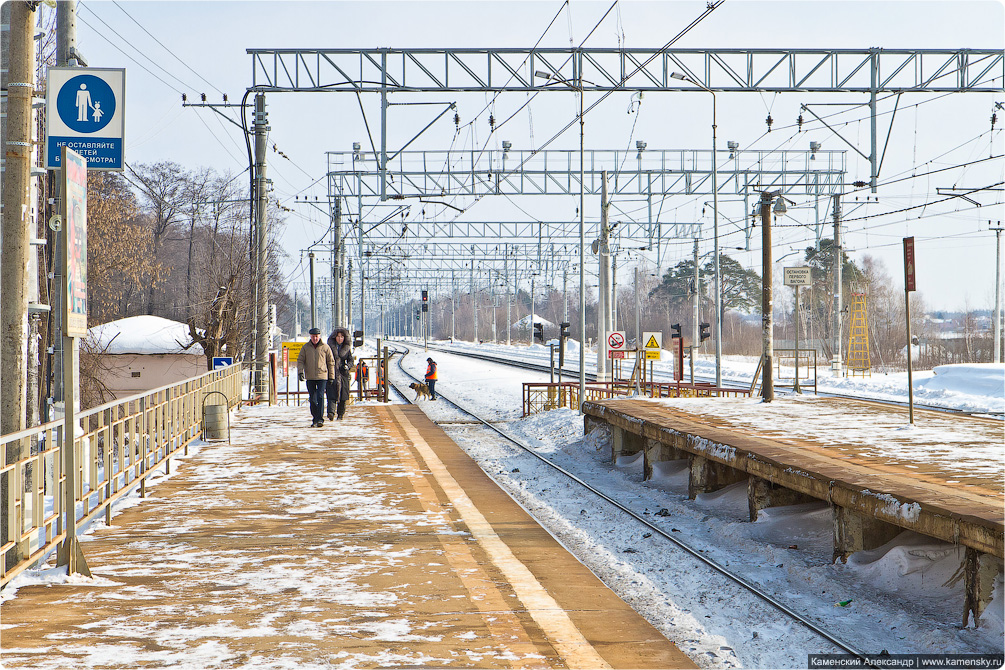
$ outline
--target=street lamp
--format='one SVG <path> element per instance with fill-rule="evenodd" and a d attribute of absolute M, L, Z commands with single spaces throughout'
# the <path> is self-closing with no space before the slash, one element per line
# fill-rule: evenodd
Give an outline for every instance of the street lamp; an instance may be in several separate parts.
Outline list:
<path fill-rule="evenodd" d="M 715 316 L 714 320 L 715 348 L 716 388 L 721 387 L 722 326 L 721 321 L 722 305 L 720 285 L 720 270 L 718 220 L 717 160 L 716 155 L 716 99 L 715 92 L 686 75 L 676 72 L 672 72 L 669 77 L 691 83 L 712 95 L 712 161 L 713 218 L 714 258 L 714 270 Z"/>
<path fill-rule="evenodd" d="M 571 89 L 579 93 L 580 153 L 580 193 L 579 216 L 579 294 L 580 302 L 579 317 L 580 334 L 579 357 L 579 411 L 581 412 L 585 394 L 585 318 L 585 225 L 584 132 L 584 97 L 583 82 L 581 78 L 578 85 L 560 76 L 556 73 L 549 73 L 537 70 L 535 76 L 544 79 L 563 83 Z"/>

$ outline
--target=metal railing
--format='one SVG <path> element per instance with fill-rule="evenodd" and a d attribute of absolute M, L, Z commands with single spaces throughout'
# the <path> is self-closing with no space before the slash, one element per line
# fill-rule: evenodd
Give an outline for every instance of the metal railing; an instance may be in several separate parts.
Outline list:
<path fill-rule="evenodd" d="M 3 542 L 0 551 L 0 587 L 47 555 L 67 539 L 67 530 L 73 523 L 73 532 L 103 512 L 106 524 L 111 522 L 112 504 L 138 486 L 144 496 L 147 477 L 163 463 L 170 472 L 170 458 L 202 434 L 204 396 L 212 392 L 224 393 L 230 408 L 241 402 L 242 366 L 235 365 L 170 385 L 108 403 L 76 414 L 78 429 L 74 431 L 74 472 L 64 472 L 64 424 L 62 419 L 0 437 L 0 443 L 5 455 L 2 476 L 5 507 L 2 517 Z M 73 521 L 65 517 L 67 490 L 76 491 Z"/>
<path fill-rule="evenodd" d="M 543 383 L 523 383 L 523 416 L 564 407 L 579 409 L 579 382 Z M 642 397 L 663 398 L 729 396 L 744 396 L 749 395 L 748 389 L 726 388 L 717 388 L 713 384 L 674 382 L 647 382 L 639 384 Z M 635 393 L 635 384 L 628 381 L 614 381 L 612 382 L 590 382 L 584 388 L 584 400 L 591 401 L 630 396 Z"/>

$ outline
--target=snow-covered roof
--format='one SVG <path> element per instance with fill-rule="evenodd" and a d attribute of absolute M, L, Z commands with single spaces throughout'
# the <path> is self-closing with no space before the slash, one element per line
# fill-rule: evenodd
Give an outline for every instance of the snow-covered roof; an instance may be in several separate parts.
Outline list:
<path fill-rule="evenodd" d="M 533 314 L 533 322 L 542 324 L 546 327 L 553 328 L 558 327 L 554 323 L 537 314 Z M 513 327 L 520 328 L 527 328 L 530 322 L 529 317 L 525 316 L 512 324 Z"/>
<path fill-rule="evenodd" d="M 183 348 L 192 341 L 187 324 L 156 316 L 142 315 L 122 319 L 92 327 L 88 332 L 88 337 L 97 350 L 112 354 L 163 354 L 186 353 L 200 355 L 204 352 L 199 347 Z"/>

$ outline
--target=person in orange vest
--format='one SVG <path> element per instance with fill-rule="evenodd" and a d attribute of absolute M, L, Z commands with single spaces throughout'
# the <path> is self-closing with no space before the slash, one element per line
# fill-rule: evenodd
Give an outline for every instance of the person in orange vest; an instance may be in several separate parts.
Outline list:
<path fill-rule="evenodd" d="M 357 380 L 360 385 L 360 388 L 365 392 L 368 386 L 368 367 L 365 362 L 362 359 L 357 367 Z"/>
<path fill-rule="evenodd" d="M 427 369 L 425 375 L 425 382 L 428 386 L 431 400 L 436 400 L 435 385 L 437 378 L 437 364 L 431 357 L 427 357 Z"/>
<path fill-rule="evenodd" d="M 378 360 L 376 372 L 376 381 L 378 389 L 383 389 L 384 383 L 384 367 L 381 361 Z"/>

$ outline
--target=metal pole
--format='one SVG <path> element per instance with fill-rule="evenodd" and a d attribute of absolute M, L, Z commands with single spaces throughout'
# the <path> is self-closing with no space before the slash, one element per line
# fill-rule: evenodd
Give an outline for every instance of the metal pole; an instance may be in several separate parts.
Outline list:
<path fill-rule="evenodd" d="M 716 387 L 720 389 L 722 382 L 721 368 L 722 346 L 722 325 L 721 320 L 723 308 L 722 303 L 720 272 L 720 261 L 718 219 L 717 159 L 716 146 L 716 97 L 713 91 L 707 89 L 712 95 L 713 100 L 712 143 L 712 173 L 713 207 L 714 264 L 715 317 L 713 322 L 715 331 Z M 770 257 L 770 247 L 768 251 Z"/>
<path fill-rule="evenodd" d="M 801 393 L 801 389 L 799 383 L 799 351 L 800 333 L 799 310 L 799 285 L 794 286 L 795 292 L 795 370 L 794 393 Z"/>
<path fill-rule="evenodd" d="M 764 402 L 770 402 L 774 399 L 773 378 L 773 355 L 772 284 L 771 213 L 772 194 L 764 191 L 761 196 L 762 242 L 762 352 L 763 361 L 762 372 L 762 397 Z"/>
<path fill-rule="evenodd" d="M 996 231 L 996 263 L 995 304 L 994 327 L 994 352 L 993 361 L 997 363 L 1001 362 L 1002 336 L 1002 309 L 1001 286 L 1001 235 L 1003 228 L 1000 227 L 992 229 Z"/>
<path fill-rule="evenodd" d="M 641 385 L 642 367 L 644 363 L 642 356 L 643 345 L 642 341 L 641 326 L 640 289 L 639 282 L 639 269 L 637 264 L 634 269 L 635 299 L 635 313 L 636 317 L 635 322 L 636 356 L 636 385 L 635 392 L 638 396 L 641 392 Z"/>
<path fill-rule="evenodd" d="M 905 307 L 906 321 L 907 343 L 907 367 L 908 381 L 909 403 L 909 421 L 912 425 L 914 421 L 913 386 L 912 341 L 910 301 L 910 291 L 905 288 Z"/>
<path fill-rule="evenodd" d="M 690 361 L 691 383 L 694 384 L 695 362 L 695 357 L 697 349 L 700 344 L 700 332 L 699 328 L 700 316 L 700 299 L 701 293 L 700 289 L 699 262 L 699 241 L 696 237 L 694 241 L 693 252 L 693 261 L 694 265 L 693 272 L 694 291 L 693 296 L 693 324 Z"/>
<path fill-rule="evenodd" d="M 584 146 L 585 124 L 583 106 L 584 91 L 581 80 L 579 86 L 579 99 L 580 107 L 579 111 L 580 131 L 580 192 L 579 215 L 579 315 L 579 409 L 582 413 L 582 404 L 585 398 L 585 336 L 586 318 L 585 309 L 586 305 L 585 286 L 585 193 Z"/>
<path fill-rule="evenodd" d="M 316 314 L 315 291 L 315 257 L 313 252 L 309 252 L 309 259 L 310 293 L 310 328 L 316 328 Z"/>

